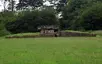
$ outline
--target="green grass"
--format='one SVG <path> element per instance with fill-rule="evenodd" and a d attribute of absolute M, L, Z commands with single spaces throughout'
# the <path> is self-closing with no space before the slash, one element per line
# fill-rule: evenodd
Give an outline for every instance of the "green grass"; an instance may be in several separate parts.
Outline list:
<path fill-rule="evenodd" d="M 80 33 L 86 33 L 95 34 L 99 36 L 102 36 L 102 30 L 90 31 L 86 31 L 82 32 L 84 31 L 79 31 L 69 30 L 65 30 L 63 31 L 69 32 Z"/>
<path fill-rule="evenodd" d="M 102 37 L 90 37 L 92 38 L 88 37 L 71 37 L 69 38 L 36 38 L 28 39 L 30 38 L 26 39 L 8 39 L 0 38 L 0 64 L 102 64 Z"/>
<path fill-rule="evenodd" d="M 38 32 L 36 33 L 21 33 L 8 35 L 5 37 L 12 36 L 21 36 L 32 35 L 39 35 L 41 33 Z"/>
<path fill-rule="evenodd" d="M 69 32 L 80 33 L 90 33 L 88 32 L 82 31 L 78 31 L 70 30 L 64 30 L 65 32 Z"/>

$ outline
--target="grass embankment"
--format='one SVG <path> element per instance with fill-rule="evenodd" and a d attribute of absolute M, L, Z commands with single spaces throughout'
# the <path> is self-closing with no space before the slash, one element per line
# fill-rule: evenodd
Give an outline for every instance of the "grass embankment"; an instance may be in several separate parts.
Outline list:
<path fill-rule="evenodd" d="M 102 30 L 97 30 L 99 31 L 92 31 L 91 33 L 97 34 L 98 36 L 102 36 Z"/>
<path fill-rule="evenodd" d="M 102 64 L 102 38 L 100 37 L 73 37 L 75 38 L 69 37 L 71 38 L 33 38 L 29 39 L 31 38 L 25 39 L 8 39 L 0 38 L 0 64 Z"/>
<path fill-rule="evenodd" d="M 82 37 L 86 36 L 86 37 L 90 36 L 95 37 L 96 35 L 96 33 L 88 32 L 75 31 L 71 30 L 65 30 L 60 32 L 63 34 L 63 31 L 65 35 L 66 34 L 65 36 L 69 37 L 69 36 L 73 37 L 77 37 L 82 36 Z M 40 32 L 36 32 L 38 33 L 25 33 L 13 34 L 5 36 L 7 38 L 28 38 L 41 37 L 40 34 Z M 62 35 L 61 35 L 62 37 L 64 36 Z"/>
<path fill-rule="evenodd" d="M 96 37 L 96 34 L 88 32 L 76 31 L 70 30 L 66 30 L 61 32 L 62 36 L 64 36 L 67 37 L 65 36 L 70 37 Z"/>
<path fill-rule="evenodd" d="M 13 34 L 5 36 L 7 38 L 25 38 L 36 37 L 40 35 L 40 33 L 38 32 L 36 33 L 25 33 Z"/>
<path fill-rule="evenodd" d="M 92 34 L 96 34 L 98 36 L 102 36 L 102 30 L 90 31 L 77 31 L 69 30 L 65 30 L 65 32 L 69 32 L 76 33 L 81 33 Z"/>

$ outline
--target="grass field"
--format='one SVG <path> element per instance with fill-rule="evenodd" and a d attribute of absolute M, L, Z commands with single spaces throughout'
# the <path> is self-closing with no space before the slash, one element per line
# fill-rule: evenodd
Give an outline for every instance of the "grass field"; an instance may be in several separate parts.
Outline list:
<path fill-rule="evenodd" d="M 30 38 L 26 39 L 10 39 L 0 38 L 0 64 L 102 64 L 102 37 L 72 37 L 68 38 L 36 38 L 28 39 Z"/>

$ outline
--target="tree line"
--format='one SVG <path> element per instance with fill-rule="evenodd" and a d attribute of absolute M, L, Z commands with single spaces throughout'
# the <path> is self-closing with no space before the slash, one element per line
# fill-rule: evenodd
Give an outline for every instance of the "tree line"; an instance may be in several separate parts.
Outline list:
<path fill-rule="evenodd" d="M 102 7 L 102 0 L 19 0 L 19 4 L 18 2 L 16 5 L 15 0 L 5 0 L 3 1 L 2 1 L 4 6 L 4 10 L 1 12 L 0 13 L 0 32 L 4 34 L 12 33 L 16 33 L 33 32 L 38 32 L 37 27 L 43 25 L 57 25 L 59 26 L 61 30 L 78 30 L 82 31 L 91 30 L 101 30 L 102 28 L 102 11 L 101 13 Z M 50 3 L 50 5 L 46 5 L 43 3 L 48 2 Z M 6 8 L 6 2 L 8 2 L 8 6 Z"/>

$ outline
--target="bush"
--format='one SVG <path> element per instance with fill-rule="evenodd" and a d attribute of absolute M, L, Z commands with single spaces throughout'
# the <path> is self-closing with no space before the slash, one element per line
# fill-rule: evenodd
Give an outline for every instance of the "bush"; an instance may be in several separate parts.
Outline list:
<path fill-rule="evenodd" d="M 9 34 L 11 33 L 9 32 L 5 29 L 2 30 L 0 30 L 0 36 L 10 35 Z"/>
<path fill-rule="evenodd" d="M 0 36 L 2 36 L 10 34 L 5 28 L 5 24 L 8 22 L 11 22 L 15 20 L 16 18 L 14 14 L 15 13 L 7 12 L 0 12 Z"/>

